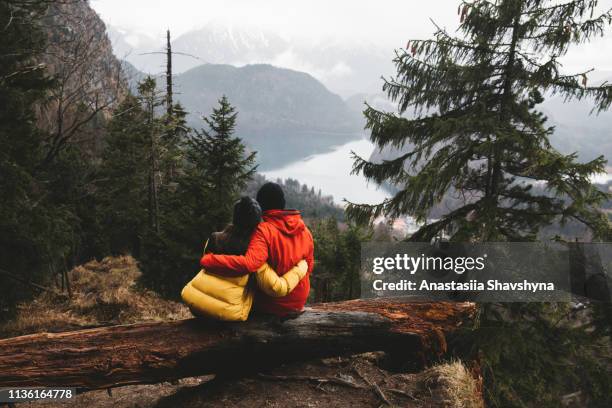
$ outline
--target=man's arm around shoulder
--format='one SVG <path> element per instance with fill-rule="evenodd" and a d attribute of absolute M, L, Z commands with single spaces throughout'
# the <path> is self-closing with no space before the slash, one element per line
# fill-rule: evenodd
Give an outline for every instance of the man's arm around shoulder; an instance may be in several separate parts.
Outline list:
<path fill-rule="evenodd" d="M 268 245 L 265 236 L 265 232 L 263 227 L 260 223 L 252 237 L 245 255 L 231 255 L 207 254 L 201 259 L 200 263 L 208 272 L 228 276 L 238 276 L 257 271 L 268 259 Z"/>

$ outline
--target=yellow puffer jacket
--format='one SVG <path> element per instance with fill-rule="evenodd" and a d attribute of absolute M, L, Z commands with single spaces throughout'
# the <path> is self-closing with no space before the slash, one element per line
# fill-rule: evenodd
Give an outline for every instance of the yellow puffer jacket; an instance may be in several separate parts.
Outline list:
<path fill-rule="evenodd" d="M 228 277 L 216 275 L 201 270 L 196 277 L 185 286 L 181 294 L 183 300 L 195 315 L 209 317 L 217 320 L 232 321 L 243 321 L 247 320 L 253 301 L 254 293 L 249 284 L 249 275 L 234 277 Z M 281 277 L 266 263 L 257 271 L 256 278 L 259 288 L 268 295 L 277 297 L 285 296 L 292 291 L 306 274 L 308 269 L 307 263 L 303 260 Z"/>

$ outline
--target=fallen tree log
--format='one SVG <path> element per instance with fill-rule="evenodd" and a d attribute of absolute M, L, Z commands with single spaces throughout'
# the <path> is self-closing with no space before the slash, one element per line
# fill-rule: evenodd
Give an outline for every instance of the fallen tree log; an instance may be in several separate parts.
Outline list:
<path fill-rule="evenodd" d="M 417 361 L 423 362 L 437 357 L 446 351 L 446 336 L 474 317 L 475 305 L 468 303 L 416 303 L 396 298 L 392 299 L 358 300 L 314 305 L 297 318 L 284 320 L 273 318 L 255 318 L 243 323 L 227 323 L 203 321 L 197 319 L 103 327 L 63 333 L 41 333 L 0 340 L 0 387 L 24 386 L 69 386 L 85 390 L 106 388 L 132 384 L 155 383 L 199 375 L 262 370 L 279 363 L 318 357 L 377 350 L 398 350 Z"/>

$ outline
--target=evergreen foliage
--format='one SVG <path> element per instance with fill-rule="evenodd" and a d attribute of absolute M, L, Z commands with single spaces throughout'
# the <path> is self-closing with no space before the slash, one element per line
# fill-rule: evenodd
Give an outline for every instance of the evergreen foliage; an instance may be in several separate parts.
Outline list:
<path fill-rule="evenodd" d="M 575 219 L 587 225 L 600 237 L 609 236 L 610 223 L 598 210 L 598 205 L 608 196 L 591 185 L 590 175 L 606 171 L 603 156 L 585 164 L 577 163 L 575 154 L 562 155 L 551 147 L 548 139 L 555 129 L 547 125 L 546 117 L 536 109 L 546 94 L 559 94 L 567 100 L 593 98 L 596 112 L 607 109 L 612 102 L 612 85 L 587 86 L 587 73 L 567 74 L 561 72 L 559 58 L 565 55 L 571 45 L 586 42 L 603 33 L 612 20 L 610 11 L 594 17 L 596 1 L 578 0 L 560 4 L 543 0 L 506 0 L 495 2 L 477 0 L 462 2 L 459 8 L 462 22 L 457 37 L 439 28 L 431 40 L 410 40 L 405 49 L 396 52 L 397 77 L 386 80 L 383 89 L 398 106 L 398 114 L 383 112 L 369 106 L 364 112 L 373 142 L 380 148 L 387 146 L 400 147 L 410 142 L 415 148 L 396 159 L 375 164 L 355 155 L 354 172 L 378 183 L 388 182 L 401 188 L 394 196 L 378 205 L 360 205 L 349 203 L 347 210 L 350 217 L 359 221 L 371 220 L 381 215 L 393 217 L 409 214 L 424 222 L 429 211 L 451 187 L 467 197 L 463 205 L 422 228 L 411 237 L 416 241 L 429 240 L 445 229 L 450 230 L 455 240 L 532 240 L 541 227 L 558 220 Z M 545 182 L 551 196 L 531 194 L 532 182 Z M 417 118 L 409 119 L 401 115 L 412 109 Z"/>
<path fill-rule="evenodd" d="M 26 282 L 49 285 L 64 271 L 79 262 L 99 254 L 102 245 L 95 200 L 96 162 L 91 140 L 97 141 L 105 124 L 98 104 L 94 107 L 72 88 L 68 90 L 60 72 L 68 69 L 52 70 L 43 62 L 60 51 L 49 52 L 51 45 L 59 47 L 69 29 L 53 31 L 51 13 L 57 12 L 53 3 L 48 1 L 10 1 L 0 1 L 0 24 L 2 28 L 2 42 L 0 46 L 0 171 L 1 206 L 0 211 L 0 270 L 0 313 L 11 310 L 18 299 L 23 299 L 31 295 L 31 288 Z M 76 45 L 70 52 L 74 51 L 81 59 L 75 62 L 79 67 L 94 63 L 91 55 L 79 54 Z M 71 118 L 68 134 L 62 133 L 60 122 L 66 120 L 65 112 L 81 114 Z M 58 94 L 69 95 L 69 106 L 61 105 Z M 78 83 L 79 91 L 90 85 L 85 80 Z M 51 129 L 55 129 L 58 133 L 50 134 Z M 53 123 L 46 123 L 50 116 Z"/>
<path fill-rule="evenodd" d="M 612 402 L 612 378 L 609 374 L 610 348 L 609 326 L 611 309 L 609 304 L 598 304 L 582 310 L 574 309 L 570 303 L 547 304 L 533 303 L 518 303 L 502 305 L 489 304 L 481 310 L 479 323 L 476 330 L 464 329 L 455 337 L 454 349 L 478 358 L 484 378 L 486 405 L 494 407 L 546 407 L 555 408 L 563 405 L 562 396 L 574 394 L 579 396 L 577 406 L 608 407 Z M 608 334 L 599 333 L 601 322 L 591 318 L 601 312 L 607 313 L 604 326 L 608 327 Z"/>
<path fill-rule="evenodd" d="M 286 204 L 286 208 L 299 209 L 303 217 L 307 219 L 323 219 L 331 217 L 339 221 L 344 221 L 344 213 L 343 208 L 335 204 L 332 196 L 323 195 L 320 189 L 315 191 L 315 187 L 300 183 L 298 180 L 288 178 L 284 180 L 280 179 L 275 180 L 282 188 L 285 194 Z M 257 192 L 262 185 L 269 181 L 262 174 L 255 174 L 252 179 L 247 185 L 243 193 L 248 196 L 255 197 Z"/>
<path fill-rule="evenodd" d="M 184 148 L 185 165 L 176 179 L 176 188 L 162 195 L 162 228 L 160 232 L 148 231 L 142 260 L 143 272 L 148 284 L 166 295 L 177 296 L 184 285 L 194 274 L 206 240 L 213 232 L 223 229 L 231 220 L 233 205 L 248 182 L 255 172 L 255 153 L 247 154 L 241 139 L 233 136 L 236 123 L 237 113 L 224 96 L 219 101 L 219 106 L 214 109 L 210 117 L 203 118 L 208 128 L 188 135 Z"/>
<path fill-rule="evenodd" d="M 330 218 L 311 222 L 310 227 L 313 235 L 316 254 L 316 262 L 315 271 L 312 276 L 311 284 L 312 286 L 310 300 L 314 302 L 327 302 L 359 298 L 360 291 L 361 242 L 368 240 L 373 236 L 372 229 L 352 224 L 346 225 L 339 225 L 335 218 Z"/>
<path fill-rule="evenodd" d="M 14 275 L 26 280 L 37 280 L 60 263 L 56 260 L 64 256 L 70 240 L 67 225 L 70 217 L 63 208 L 50 205 L 47 186 L 50 174 L 38 166 L 42 158 L 44 134 L 36 126 L 35 107 L 42 102 L 46 92 L 53 82 L 45 75 L 44 68 L 36 63 L 36 58 L 44 47 L 44 37 L 39 25 L 40 20 L 46 9 L 46 4 L 42 1 L 20 2 L 2 1 L 0 5 L 0 24 L 3 28 L 0 46 L 0 139 L 0 272 Z M 27 290 L 0 273 L 0 313 L 13 306 L 15 301 L 27 294 Z"/>
<path fill-rule="evenodd" d="M 572 45 L 583 43 L 603 34 L 612 23 L 612 10 L 597 15 L 597 1 L 579 0 L 560 2 L 541 0 L 462 1 L 458 10 L 461 22 L 457 37 L 440 28 L 430 40 L 410 40 L 404 49 L 396 52 L 397 77 L 386 80 L 383 89 L 398 106 L 398 113 L 383 112 L 370 106 L 364 112 L 372 140 L 378 148 L 415 146 L 396 159 L 373 163 L 355 155 L 354 172 L 378 183 L 389 183 L 399 188 L 394 196 L 377 205 L 348 204 L 347 215 L 358 222 L 371 221 L 382 215 L 393 218 L 408 214 L 424 222 L 431 210 L 451 190 L 461 193 L 465 199 L 457 207 L 422 227 L 409 238 L 415 241 L 429 241 L 446 231 L 455 242 L 535 240 L 540 229 L 556 222 L 577 221 L 587 226 L 596 239 L 610 239 L 610 221 L 600 210 L 601 204 L 611 196 L 590 183 L 591 176 L 606 170 L 603 156 L 585 164 L 576 162 L 577 154 L 563 155 L 551 147 L 549 139 L 555 130 L 537 108 L 546 95 L 559 95 L 568 100 L 592 99 L 596 113 L 608 109 L 612 101 L 612 85 L 589 86 L 587 72 L 564 74 L 559 61 Z M 567 304 L 481 305 L 480 317 L 475 329 L 461 337 L 484 368 L 487 404 L 500 407 L 561 406 L 561 396 L 579 391 L 582 399 L 593 406 L 610 406 L 609 364 L 602 362 L 610 356 L 609 333 L 609 305 L 591 305 L 587 314 L 578 320 L 563 315 L 572 308 Z M 403 116 L 410 110 L 415 112 L 414 120 Z M 536 185 L 546 186 L 539 194 Z"/>
<path fill-rule="evenodd" d="M 147 210 L 149 227 L 159 233 L 160 231 L 160 201 L 159 197 L 162 180 L 162 176 L 161 171 L 164 151 L 164 147 L 162 143 L 162 136 L 164 133 L 162 118 L 156 115 L 156 109 L 163 104 L 163 99 L 157 94 L 156 85 L 156 81 L 150 76 L 146 76 L 138 85 L 138 97 L 144 113 L 144 121 L 142 124 L 142 128 L 146 135 L 147 147 L 147 176 L 148 180 L 147 193 L 148 203 Z"/>
<path fill-rule="evenodd" d="M 219 101 L 219 106 L 215 108 L 210 116 L 203 118 L 209 129 L 202 129 L 187 141 L 186 157 L 191 166 L 187 167 L 184 179 L 180 183 L 181 189 L 197 201 L 195 218 L 206 214 L 207 221 L 217 230 L 221 230 L 231 217 L 234 202 L 255 172 L 255 152 L 246 155 L 246 149 L 241 139 L 233 136 L 236 125 L 237 113 L 230 103 L 224 95 Z"/>
<path fill-rule="evenodd" d="M 172 187 L 180 174 L 184 159 L 183 146 L 188 136 L 192 130 L 187 125 L 187 112 L 180 103 L 175 103 L 169 115 L 168 112 L 163 119 L 165 124 L 165 132 L 162 137 L 162 144 L 164 148 L 163 155 L 165 159 L 162 164 L 161 171 L 165 176 L 165 187 Z"/>
<path fill-rule="evenodd" d="M 139 256 L 142 237 L 148 225 L 147 221 L 149 166 L 150 147 L 146 125 L 146 114 L 138 98 L 129 94 L 117 108 L 108 126 L 108 135 L 99 170 L 99 181 L 97 185 L 97 202 L 99 209 L 99 216 L 103 231 L 101 235 L 106 240 L 103 252 L 115 254 L 128 252 Z"/>

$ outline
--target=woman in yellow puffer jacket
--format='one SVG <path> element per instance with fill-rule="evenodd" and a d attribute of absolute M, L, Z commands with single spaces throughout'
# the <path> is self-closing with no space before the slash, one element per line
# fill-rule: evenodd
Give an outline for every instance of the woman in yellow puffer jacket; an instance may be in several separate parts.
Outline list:
<path fill-rule="evenodd" d="M 308 264 L 303 260 L 281 277 L 266 263 L 256 272 L 256 279 L 249 281 L 249 275 L 235 276 L 222 276 L 209 273 L 203 270 L 190 282 L 186 285 L 181 294 L 184 301 L 195 315 L 228 321 L 243 321 L 247 319 L 253 303 L 255 284 L 258 288 L 269 296 L 280 297 L 288 295 L 297 285 L 302 278 L 307 274 Z M 246 252 L 252 233 L 261 220 L 261 209 L 256 201 L 248 197 L 244 197 L 234 205 L 233 223 L 227 226 L 223 231 L 214 233 L 207 243 L 204 251 L 221 254 L 241 255 Z"/>

